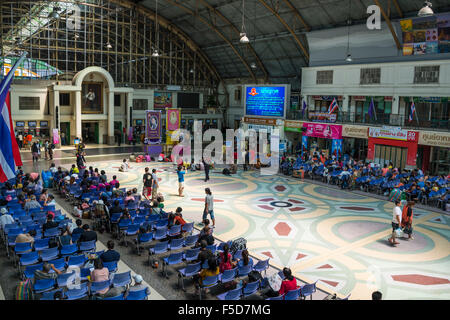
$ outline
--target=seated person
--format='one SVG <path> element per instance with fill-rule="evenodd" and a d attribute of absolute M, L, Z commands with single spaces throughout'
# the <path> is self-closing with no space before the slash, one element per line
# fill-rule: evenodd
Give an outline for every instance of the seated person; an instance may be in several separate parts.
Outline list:
<path fill-rule="evenodd" d="M 62 272 L 56 269 L 53 264 L 47 263 L 49 262 L 44 262 L 43 265 L 42 270 L 36 270 L 34 274 L 34 281 L 38 280 L 47 279 L 56 279 Z M 51 274 L 50 272 L 51 270 L 55 271 Z"/>
<path fill-rule="evenodd" d="M 146 289 L 146 294 L 148 295 L 150 294 L 150 290 L 149 287 L 144 285 L 143 282 L 143 277 L 140 275 L 136 275 L 132 278 L 134 279 L 134 284 L 129 287 L 129 292 L 139 291 L 145 289 Z"/>
<path fill-rule="evenodd" d="M 63 229 L 61 232 L 61 236 L 59 237 L 59 241 L 62 247 L 63 246 L 72 244 L 72 239 L 67 229 Z"/>
<path fill-rule="evenodd" d="M 100 255 L 100 260 L 101 258 L 102 262 L 110 262 L 119 261 L 120 259 L 120 253 L 117 252 L 114 248 L 115 245 L 113 240 L 109 240 L 107 243 L 107 248 L 109 249 Z"/>
<path fill-rule="evenodd" d="M 174 225 L 180 225 L 182 226 L 187 223 L 186 222 L 183 218 L 181 212 L 182 212 L 182 208 L 180 207 L 179 206 L 176 210 L 174 217 Z"/>
<path fill-rule="evenodd" d="M 248 265 L 253 266 L 253 259 L 250 257 L 247 249 L 244 249 L 242 252 L 242 259 L 239 259 L 237 263 L 237 266 L 240 268 Z"/>
<path fill-rule="evenodd" d="M 229 254 L 229 245 L 226 243 L 223 247 L 223 252 L 220 252 L 219 257 L 219 268 L 221 273 L 222 273 L 226 270 L 228 270 L 232 269 L 236 266 L 236 262 L 234 261 L 232 261 L 232 256 L 230 252 Z"/>
<path fill-rule="evenodd" d="M 90 281 L 93 282 L 98 282 L 102 281 L 109 280 L 109 272 L 108 268 L 104 267 L 104 266 L 101 259 L 99 258 L 98 258 L 94 260 L 94 270 L 91 272 L 90 277 Z M 108 292 L 109 288 L 105 288 L 105 289 L 98 291 L 98 295 L 102 296 Z"/>
<path fill-rule="evenodd" d="M 32 243 L 36 240 L 34 238 L 36 235 L 36 230 L 31 230 L 27 233 L 22 233 L 16 236 L 15 243 Z"/>
<path fill-rule="evenodd" d="M 202 285 L 203 282 L 206 277 L 211 276 L 217 275 L 220 273 L 219 268 L 217 265 L 217 261 L 214 257 L 210 257 L 207 261 L 208 261 L 208 268 L 206 269 L 202 269 L 198 275 L 194 276 L 194 280 L 195 284 L 196 294 L 198 294 L 198 291 Z"/>
<path fill-rule="evenodd" d="M 199 244 L 202 240 L 206 241 L 207 244 L 210 245 L 214 244 L 215 239 L 214 238 L 212 235 L 212 228 L 208 227 L 210 226 L 205 226 L 203 229 L 203 235 L 199 236 L 198 242 Z"/>
<path fill-rule="evenodd" d="M 285 278 L 282 282 L 281 287 L 279 291 L 279 295 L 282 295 L 287 293 L 288 291 L 297 289 L 297 285 L 296 278 L 292 276 L 292 273 L 290 269 L 286 267 L 283 270 L 283 274 Z"/>
<path fill-rule="evenodd" d="M 58 227 L 59 223 L 54 221 L 54 213 L 53 215 L 49 213 L 47 216 L 47 221 L 43 226 L 43 231 L 45 232 L 47 230 Z"/>
<path fill-rule="evenodd" d="M 93 241 L 93 240 L 97 241 L 97 234 L 95 231 L 91 231 L 89 226 L 88 224 L 84 224 L 83 227 L 84 232 L 81 235 L 79 239 L 79 242 Z"/>
<path fill-rule="evenodd" d="M 121 165 L 119 169 L 120 172 L 129 172 L 127 171 L 131 168 L 127 160 L 128 159 L 123 159 L 123 163 Z"/>
<path fill-rule="evenodd" d="M 135 202 L 135 198 L 132 196 L 132 192 L 130 190 L 126 192 L 128 193 L 127 194 L 124 200 L 125 205 L 126 205 L 130 202 Z"/>

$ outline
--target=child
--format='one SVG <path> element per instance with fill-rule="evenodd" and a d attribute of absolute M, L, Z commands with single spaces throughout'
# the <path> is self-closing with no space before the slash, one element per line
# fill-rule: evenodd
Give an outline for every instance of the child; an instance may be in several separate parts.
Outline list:
<path fill-rule="evenodd" d="M 146 153 L 145 158 L 146 162 L 151 162 L 151 158 L 148 153 Z"/>
<path fill-rule="evenodd" d="M 120 172 L 128 172 L 128 170 L 130 167 L 128 163 L 127 159 L 123 159 L 123 163 L 121 165 L 119 169 Z"/>

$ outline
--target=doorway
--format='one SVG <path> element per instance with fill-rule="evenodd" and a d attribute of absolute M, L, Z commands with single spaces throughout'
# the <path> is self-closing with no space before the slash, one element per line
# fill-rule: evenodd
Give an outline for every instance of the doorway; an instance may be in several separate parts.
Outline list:
<path fill-rule="evenodd" d="M 71 144 L 70 137 L 70 122 L 61 122 L 60 125 L 61 144 L 62 145 L 69 145 Z M 62 134 L 62 133 L 64 133 L 64 140 Z"/>
<path fill-rule="evenodd" d="M 98 122 L 82 122 L 82 137 L 83 141 L 86 145 L 88 143 L 93 143 L 98 144 L 99 142 L 99 126 Z"/>
<path fill-rule="evenodd" d="M 383 145 L 375 145 L 375 155 L 374 162 L 382 166 L 385 164 L 389 165 L 390 162 L 392 162 L 394 167 L 401 169 L 405 168 L 406 164 L 407 156 L 408 149 L 407 148 L 391 146 Z"/>

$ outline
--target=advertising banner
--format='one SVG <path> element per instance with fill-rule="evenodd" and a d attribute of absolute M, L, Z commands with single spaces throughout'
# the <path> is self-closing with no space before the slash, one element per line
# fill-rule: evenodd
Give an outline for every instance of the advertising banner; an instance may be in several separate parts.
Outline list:
<path fill-rule="evenodd" d="M 308 147 L 308 136 L 304 135 L 302 137 L 302 153 L 306 151 L 307 151 Z"/>
<path fill-rule="evenodd" d="M 286 88 L 283 86 L 270 87 L 258 86 L 253 87 L 250 86 L 246 87 L 245 106 L 245 114 L 248 116 L 257 116 L 268 117 L 283 118 L 285 117 L 286 93 Z"/>
<path fill-rule="evenodd" d="M 55 145 L 60 143 L 60 141 L 59 132 L 57 128 L 53 128 L 52 130 L 53 140 L 53 144 L 55 144 Z"/>
<path fill-rule="evenodd" d="M 303 127 L 306 128 L 306 132 L 303 134 L 310 137 L 324 138 L 331 139 L 342 139 L 342 126 L 340 125 L 335 125 L 316 123 L 303 123 Z"/>
<path fill-rule="evenodd" d="M 330 114 L 326 112 L 309 112 L 309 120 L 315 122 L 335 123 L 337 118 L 337 114 L 331 113 L 333 114 Z"/>
<path fill-rule="evenodd" d="M 159 109 L 172 108 L 172 93 L 168 92 L 155 92 L 154 95 L 154 109 Z"/>
<path fill-rule="evenodd" d="M 147 143 L 150 144 L 157 144 L 161 142 L 161 111 L 148 110 L 146 113 L 146 135 Z"/>
<path fill-rule="evenodd" d="M 331 149 L 332 155 L 333 155 L 338 159 L 340 159 L 342 154 L 342 139 L 333 139 L 332 142 L 332 151 Z"/>
<path fill-rule="evenodd" d="M 374 138 L 388 139 L 406 141 L 413 142 L 417 142 L 419 137 L 419 136 L 418 132 L 406 130 L 404 130 L 400 128 L 371 128 L 373 127 L 369 128 L 369 137 Z"/>

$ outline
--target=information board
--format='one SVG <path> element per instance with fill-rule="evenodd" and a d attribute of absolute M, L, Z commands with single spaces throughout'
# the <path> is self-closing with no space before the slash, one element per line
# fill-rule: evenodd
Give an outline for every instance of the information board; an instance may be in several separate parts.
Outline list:
<path fill-rule="evenodd" d="M 249 116 L 255 116 L 268 117 L 283 118 L 285 117 L 286 97 L 286 86 L 246 86 L 245 91 L 246 92 L 245 99 L 245 114 Z"/>

